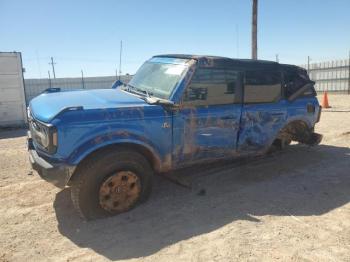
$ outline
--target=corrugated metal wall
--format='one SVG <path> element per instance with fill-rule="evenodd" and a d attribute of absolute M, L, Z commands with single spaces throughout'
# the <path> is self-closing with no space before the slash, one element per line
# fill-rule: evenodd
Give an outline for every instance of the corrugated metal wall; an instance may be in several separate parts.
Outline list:
<path fill-rule="evenodd" d="M 13 126 L 21 126 L 27 122 L 24 90 L 23 83 L 23 77 L 22 66 L 21 53 L 13 52 L 0 52 L 0 127 Z"/>
<path fill-rule="evenodd" d="M 107 76 L 105 77 L 84 77 L 84 79 L 80 78 L 67 78 L 45 79 L 25 79 L 25 89 L 26 93 L 27 105 L 31 99 L 40 94 L 48 88 L 61 88 L 61 90 L 84 89 L 96 89 L 111 88 L 112 84 L 116 81 L 116 76 Z M 121 80 L 124 82 L 128 82 L 131 76 L 121 76 Z"/>
<path fill-rule="evenodd" d="M 340 92 L 344 93 L 350 91 L 350 84 L 349 79 L 350 75 L 349 70 L 349 60 L 338 60 L 336 61 L 330 61 L 319 63 L 314 63 L 310 64 L 309 69 L 309 75 L 312 80 L 316 82 L 315 86 L 317 91 Z M 302 65 L 303 68 L 308 69 L 308 65 Z"/>

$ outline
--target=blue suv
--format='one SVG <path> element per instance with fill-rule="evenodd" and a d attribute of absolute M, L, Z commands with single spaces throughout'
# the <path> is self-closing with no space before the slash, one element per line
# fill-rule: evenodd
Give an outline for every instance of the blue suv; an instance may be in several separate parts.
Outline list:
<path fill-rule="evenodd" d="M 317 145 L 323 137 L 314 132 L 314 127 L 320 118 L 321 108 L 315 96 L 314 82 L 310 80 L 305 70 L 296 66 L 267 61 L 255 60 L 233 59 L 221 57 L 185 55 L 160 55 L 153 57 L 144 63 L 128 84 L 121 85 L 114 89 L 85 90 L 45 93 L 33 99 L 28 108 L 29 125 L 28 144 L 30 160 L 34 169 L 46 180 L 60 187 L 70 186 L 72 201 L 81 216 L 87 220 L 125 212 L 147 199 L 151 192 L 153 174 L 166 172 L 194 164 L 225 159 L 261 155 L 273 149 L 282 148 L 294 141 L 310 145 Z"/>

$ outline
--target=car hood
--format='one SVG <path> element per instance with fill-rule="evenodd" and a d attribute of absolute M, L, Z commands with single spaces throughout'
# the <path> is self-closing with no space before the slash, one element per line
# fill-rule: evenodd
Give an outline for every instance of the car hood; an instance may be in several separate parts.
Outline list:
<path fill-rule="evenodd" d="M 138 97 L 118 89 L 99 89 L 95 90 L 88 90 L 68 91 L 53 93 L 48 93 L 42 94 L 31 100 L 30 105 L 30 111 L 34 118 L 47 123 L 54 119 L 59 113 L 68 108 L 81 107 L 85 110 L 92 109 L 100 109 L 124 107 L 136 107 L 148 105 L 145 101 Z"/>

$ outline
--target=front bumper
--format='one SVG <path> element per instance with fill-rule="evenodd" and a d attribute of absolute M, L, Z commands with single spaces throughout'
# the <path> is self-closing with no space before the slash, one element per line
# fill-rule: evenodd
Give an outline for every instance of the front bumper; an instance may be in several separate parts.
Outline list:
<path fill-rule="evenodd" d="M 73 166 L 58 164 L 53 164 L 49 162 L 43 158 L 39 156 L 34 147 L 32 138 L 31 137 L 30 132 L 28 132 L 27 144 L 29 155 L 29 160 L 33 169 L 38 173 L 41 178 L 50 183 L 60 188 L 64 188 L 68 183 L 70 178 L 74 171 L 75 167 Z"/>

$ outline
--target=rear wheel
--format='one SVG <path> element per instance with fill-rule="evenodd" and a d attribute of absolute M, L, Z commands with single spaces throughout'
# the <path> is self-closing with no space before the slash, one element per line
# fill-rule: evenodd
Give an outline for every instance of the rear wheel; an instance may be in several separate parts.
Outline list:
<path fill-rule="evenodd" d="M 286 146 L 290 145 L 292 141 L 293 140 L 289 139 L 281 138 L 283 139 L 277 138 L 273 143 L 270 148 L 269 151 L 271 153 L 281 150 L 283 150 Z"/>
<path fill-rule="evenodd" d="M 137 152 L 125 150 L 104 151 L 95 156 L 90 158 L 79 166 L 72 180 L 71 187 L 71 195 L 73 204 L 82 218 L 88 220 L 115 215 L 128 211 L 147 199 L 151 193 L 153 172 L 149 163 L 142 155 Z"/>

